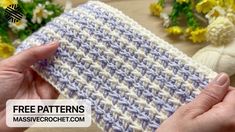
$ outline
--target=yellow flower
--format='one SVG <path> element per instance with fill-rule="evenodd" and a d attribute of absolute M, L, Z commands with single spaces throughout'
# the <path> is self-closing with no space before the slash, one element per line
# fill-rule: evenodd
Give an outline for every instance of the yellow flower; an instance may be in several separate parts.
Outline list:
<path fill-rule="evenodd" d="M 190 1 L 188 0 L 177 0 L 175 1 L 181 4 L 184 3 L 188 3 Z"/>
<path fill-rule="evenodd" d="M 10 5 L 19 3 L 18 2 L 18 0 L 0 0 L 0 7 L 3 7 L 4 9 L 8 7 Z"/>
<path fill-rule="evenodd" d="M 217 4 L 222 7 L 224 7 L 225 2 L 224 4 L 224 2 L 226 1 L 222 0 L 217 0 Z"/>
<path fill-rule="evenodd" d="M 216 0 L 203 0 L 197 4 L 196 7 L 197 12 L 202 13 L 200 12 L 204 13 L 208 13 L 216 4 Z"/>
<path fill-rule="evenodd" d="M 229 8 L 233 9 L 234 12 L 235 10 L 235 1 L 233 0 L 225 0 L 225 6 L 227 6 Z"/>
<path fill-rule="evenodd" d="M 178 35 L 183 33 L 183 31 L 181 27 L 177 26 L 173 26 L 166 29 L 166 30 L 169 34 Z"/>
<path fill-rule="evenodd" d="M 206 37 L 207 29 L 205 28 L 198 28 L 195 30 L 191 31 L 190 35 L 191 34 L 192 35 L 188 38 L 191 40 L 195 43 L 200 43 L 206 41 Z"/>
<path fill-rule="evenodd" d="M 190 27 L 188 27 L 187 29 L 186 27 L 185 34 L 187 37 L 191 35 L 191 32 L 194 30 Z"/>
<path fill-rule="evenodd" d="M 0 43 L 0 58 L 6 58 L 11 56 L 11 54 L 12 56 L 15 50 L 16 49 L 12 46 L 8 44 L 1 42 Z"/>
<path fill-rule="evenodd" d="M 153 3 L 151 4 L 150 4 L 149 8 L 152 14 L 152 15 L 156 16 L 160 16 L 160 12 L 161 13 L 163 9 L 161 5 L 159 4 L 161 3 Z"/>

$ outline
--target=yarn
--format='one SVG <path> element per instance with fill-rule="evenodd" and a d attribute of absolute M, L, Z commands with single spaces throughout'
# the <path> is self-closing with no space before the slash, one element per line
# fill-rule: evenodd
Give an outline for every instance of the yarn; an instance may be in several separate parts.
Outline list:
<path fill-rule="evenodd" d="M 96 1 L 91 1 L 67 12 L 56 18 L 38 31 L 34 33 L 28 38 L 17 48 L 17 53 L 38 44 L 45 44 L 55 40 L 60 41 L 60 46 L 54 57 L 39 62 L 33 66 L 34 70 L 63 94 L 69 98 L 90 100 L 92 108 L 92 117 L 94 122 L 104 131 L 155 131 L 163 121 L 169 117 L 179 106 L 192 100 L 208 83 L 213 78 L 217 75 L 216 73 L 206 67 L 195 62 L 177 49 L 153 34 L 119 11 L 103 3 Z"/>
<path fill-rule="evenodd" d="M 212 23 L 208 25 L 207 30 L 207 32 L 206 37 L 209 42 L 214 45 L 223 45 L 228 43 L 232 41 L 234 37 L 235 31 L 234 24 L 226 17 L 217 17 Z"/>
<path fill-rule="evenodd" d="M 210 45 L 198 51 L 192 58 L 196 61 L 208 67 L 216 72 L 221 73 L 219 72 L 224 72 L 231 76 L 231 75 L 235 74 L 235 60 L 234 62 L 235 54 L 235 41 L 231 42 L 230 43 L 230 44 L 218 46 Z"/>

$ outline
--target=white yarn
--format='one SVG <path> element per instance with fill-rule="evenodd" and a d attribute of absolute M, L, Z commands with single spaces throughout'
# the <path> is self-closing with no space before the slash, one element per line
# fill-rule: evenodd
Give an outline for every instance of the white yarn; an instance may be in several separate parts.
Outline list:
<path fill-rule="evenodd" d="M 210 45 L 198 51 L 192 58 L 198 62 L 210 68 L 216 72 L 221 73 L 219 72 L 224 72 L 231 76 L 231 75 L 235 74 L 235 41 L 234 41 L 230 43 L 230 44 L 218 46 Z"/>
<path fill-rule="evenodd" d="M 225 17 L 218 17 L 218 18 L 214 20 L 211 24 L 208 25 L 207 29 L 208 29 L 207 33 L 206 37 L 207 35 L 207 42 L 208 40 L 211 44 L 216 45 L 221 45 L 226 44 L 232 41 L 234 36 L 235 30 L 233 23 L 227 18 Z"/>

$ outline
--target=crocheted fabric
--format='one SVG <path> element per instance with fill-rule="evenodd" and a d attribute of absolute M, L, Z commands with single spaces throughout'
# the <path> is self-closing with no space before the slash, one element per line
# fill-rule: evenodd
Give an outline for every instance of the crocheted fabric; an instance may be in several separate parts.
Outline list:
<path fill-rule="evenodd" d="M 119 11 L 103 3 L 99 2 L 91 1 L 67 12 L 56 18 L 38 31 L 34 33 L 21 44 L 17 50 L 18 52 L 24 50 L 37 44 L 45 44 L 55 40 L 59 40 L 60 46 L 55 56 L 47 60 L 43 60 L 32 67 L 46 80 L 50 83 L 62 93 L 70 98 L 83 99 L 89 99 L 92 104 L 92 112 L 93 120 L 103 131 L 155 131 L 163 121 L 167 118 L 181 105 L 192 100 L 199 91 L 207 85 L 210 80 L 216 76 L 216 73 L 205 67 L 195 63 L 187 56 L 175 48 L 153 34 Z"/>

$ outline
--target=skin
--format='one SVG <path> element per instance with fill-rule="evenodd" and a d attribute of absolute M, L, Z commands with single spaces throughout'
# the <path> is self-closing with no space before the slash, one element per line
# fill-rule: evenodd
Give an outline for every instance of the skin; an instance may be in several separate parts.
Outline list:
<path fill-rule="evenodd" d="M 196 97 L 193 101 L 179 108 L 170 118 L 163 122 L 157 132 L 234 132 L 235 130 L 235 91 L 234 87 L 229 86 L 230 82 L 228 75 L 222 73 L 217 76 L 201 93 L 200 95 Z"/>
<path fill-rule="evenodd" d="M 42 46 L 31 48 L 14 56 L 9 58 L 2 61 L 0 61 L 0 94 L 0 131 L 3 132 L 21 132 L 25 130 L 27 128 L 8 128 L 6 125 L 5 120 L 5 105 L 7 100 L 10 99 L 56 99 L 59 95 L 57 91 L 48 83 L 44 80 L 35 72 L 29 67 L 41 59 L 45 59 L 48 58 L 54 54 L 58 47 L 59 46 L 57 42 L 52 43 L 45 46 Z"/>
<path fill-rule="evenodd" d="M 157 132 L 230 132 L 235 131 L 235 91 L 234 87 L 229 86 L 230 82 L 228 75 L 222 73 L 217 76 L 193 101 L 187 104 L 180 107 L 172 116 L 162 123 Z M 53 55 L 58 47 L 58 42 L 54 42 L 48 45 L 31 48 L 16 55 L 0 62 L 0 127 L 0 131 L 9 132 L 21 132 L 28 128 L 9 128 L 6 126 L 5 107 L 6 101 L 9 99 L 56 99 L 58 96 L 58 92 L 48 83 L 33 71 L 30 67 L 39 60 L 48 58 Z"/>

